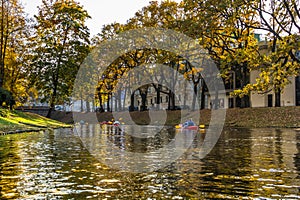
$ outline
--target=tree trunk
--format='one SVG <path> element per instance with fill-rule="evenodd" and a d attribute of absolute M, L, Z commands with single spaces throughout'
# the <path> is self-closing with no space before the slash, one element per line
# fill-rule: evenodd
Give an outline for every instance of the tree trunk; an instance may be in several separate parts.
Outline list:
<path fill-rule="evenodd" d="M 130 101 L 130 105 L 129 110 L 131 112 L 135 110 L 134 107 L 134 93 L 135 93 L 134 91 L 131 95 Z"/>
<path fill-rule="evenodd" d="M 115 112 L 118 110 L 118 100 L 119 96 L 115 96 L 114 101 L 115 106 L 114 104 Z"/>
<path fill-rule="evenodd" d="M 80 111 L 83 112 L 83 99 L 81 97 L 80 101 L 81 105 L 80 107 Z"/>
<path fill-rule="evenodd" d="M 175 94 L 171 91 L 173 90 L 169 90 L 168 95 L 168 100 L 169 98 L 168 103 L 168 110 L 175 110 Z"/>
<path fill-rule="evenodd" d="M 110 112 L 110 95 L 108 94 L 107 107 L 107 112 Z"/>
<path fill-rule="evenodd" d="M 127 93 L 127 88 L 125 88 L 124 94 L 123 103 L 122 110 L 126 111 L 125 110 L 126 101 Z"/>
<path fill-rule="evenodd" d="M 89 112 L 91 111 L 90 107 L 90 103 L 87 98 L 85 102 L 86 104 L 86 111 Z"/>
<path fill-rule="evenodd" d="M 156 109 L 159 110 L 160 110 L 160 101 L 161 89 L 161 85 L 159 85 L 157 86 L 156 95 L 156 103 L 155 101 L 156 105 Z"/>
<path fill-rule="evenodd" d="M 194 82 L 193 89 L 193 96 L 192 105 L 192 109 L 190 110 L 194 111 L 196 107 L 196 102 L 198 91 L 197 87 L 198 89 L 198 84 L 195 84 Z"/>
<path fill-rule="evenodd" d="M 104 112 L 103 104 L 102 95 L 100 94 L 98 94 L 99 101 L 100 107 L 100 112 Z"/>
<path fill-rule="evenodd" d="M 118 90 L 118 99 L 117 97 L 118 104 L 118 111 L 122 111 L 122 97 L 121 99 L 122 95 L 122 91 L 120 90 Z"/>
<path fill-rule="evenodd" d="M 174 92 L 171 91 L 171 99 L 169 100 L 171 103 L 172 110 L 173 109 L 175 109 L 175 96 Z"/>
<path fill-rule="evenodd" d="M 243 89 L 249 82 L 248 78 L 249 79 L 247 64 L 243 64 L 242 69 L 242 85 L 241 85 Z M 251 106 L 250 105 L 249 98 L 246 96 L 245 96 L 241 98 L 241 106 L 239 107 L 244 108 Z"/>
<path fill-rule="evenodd" d="M 50 100 L 50 108 L 48 113 L 47 115 L 50 119 L 51 113 L 54 109 L 55 104 L 57 101 L 57 92 L 59 80 L 59 72 L 61 65 L 62 56 L 64 49 L 61 49 L 58 59 L 58 61 L 56 67 L 57 67 L 53 75 L 54 75 L 53 80 L 53 94 Z M 63 45 L 64 47 L 67 40 L 68 30 L 68 28 L 65 32 L 65 33 L 63 41 Z"/>
<path fill-rule="evenodd" d="M 277 89 L 275 92 L 275 107 L 281 107 L 281 89 Z"/>
<path fill-rule="evenodd" d="M 219 109 L 219 99 L 218 94 L 219 96 L 219 91 L 217 85 L 219 84 L 215 84 L 215 92 L 216 92 L 214 101 L 213 106 L 212 110 L 213 109 L 215 110 Z"/>
<path fill-rule="evenodd" d="M 112 93 L 110 97 L 111 101 L 111 104 L 110 109 L 111 107 L 110 112 L 114 111 L 113 110 L 114 99 Z"/>
<path fill-rule="evenodd" d="M 95 99 L 93 97 L 92 104 L 92 112 L 95 112 L 96 108 L 95 110 Z"/>
<path fill-rule="evenodd" d="M 53 100 L 51 97 L 50 103 L 50 107 L 46 116 L 48 118 L 50 118 L 52 113 L 53 110 L 54 112 L 55 105 Z"/>
<path fill-rule="evenodd" d="M 205 84 L 202 84 L 201 91 L 201 96 L 200 99 L 201 97 L 200 102 L 200 109 L 205 109 Z"/>
<path fill-rule="evenodd" d="M 55 108 L 55 106 L 57 95 L 57 83 L 58 82 L 54 81 L 54 87 L 52 96 L 50 98 L 50 107 L 49 109 L 46 117 L 49 118 L 51 117 L 52 110 L 53 112 Z"/>
<path fill-rule="evenodd" d="M 3 87 L 4 79 L 4 65 L 2 61 L 0 61 L 0 88 Z"/>
<path fill-rule="evenodd" d="M 187 96 L 186 92 L 187 90 L 187 81 L 184 81 L 184 89 L 183 93 L 184 91 L 183 102 L 184 107 L 186 107 L 187 98 L 186 100 Z"/>
<path fill-rule="evenodd" d="M 54 111 L 54 107 L 50 106 L 50 107 L 46 116 L 48 118 L 50 118 L 53 111 Z M 53 106 L 54 106 L 54 105 L 53 104 Z"/>
<path fill-rule="evenodd" d="M 147 110 L 146 102 L 147 98 L 147 91 L 141 92 L 143 91 L 140 91 L 141 99 L 142 100 L 141 103 L 141 111 L 143 111 Z"/>

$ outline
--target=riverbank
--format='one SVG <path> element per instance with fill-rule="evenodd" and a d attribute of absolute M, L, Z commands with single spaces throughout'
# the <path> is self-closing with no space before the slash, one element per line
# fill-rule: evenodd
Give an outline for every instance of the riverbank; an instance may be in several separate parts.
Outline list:
<path fill-rule="evenodd" d="M 0 135 L 15 133 L 19 133 L 33 131 L 40 131 L 46 129 L 63 128 L 72 127 L 68 124 L 51 119 L 46 118 L 36 114 L 30 113 L 26 113 L 19 111 L 11 111 L 4 109 L 0 109 Z"/>
<path fill-rule="evenodd" d="M 300 106 L 295 107 L 283 107 L 261 108 L 234 108 L 226 110 L 225 127 L 233 127 L 256 128 L 262 128 L 266 127 L 279 128 L 300 128 Z M 130 113 L 133 120 L 138 124 L 145 125 L 149 123 L 149 115 L 148 111 L 144 112 L 135 111 Z M 52 118 L 59 121 L 70 124 L 73 123 L 73 116 L 71 112 L 63 112 L 57 111 L 53 113 Z M 167 118 L 166 125 L 174 126 L 180 122 L 181 115 L 181 111 L 167 111 Z M 211 110 L 201 110 L 200 115 L 200 124 L 210 125 L 209 124 L 211 117 Z M 97 113 L 98 121 L 107 121 L 112 119 L 113 117 L 112 113 Z M 94 117 L 94 113 L 80 113 L 80 119 L 87 122 Z M 195 112 L 190 112 L 184 117 L 189 118 L 198 114 Z"/>

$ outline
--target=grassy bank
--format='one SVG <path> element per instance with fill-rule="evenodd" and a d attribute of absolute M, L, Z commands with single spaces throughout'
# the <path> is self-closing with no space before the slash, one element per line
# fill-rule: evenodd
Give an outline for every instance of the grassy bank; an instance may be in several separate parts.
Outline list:
<path fill-rule="evenodd" d="M 300 128 L 300 107 L 298 107 L 260 108 L 246 108 L 240 109 L 241 108 L 226 109 L 225 127 L 244 127 L 248 128 L 267 127 L 295 128 Z M 135 123 L 140 124 L 149 124 L 149 113 L 136 111 L 137 112 L 131 112 L 130 114 L 132 118 Z M 65 123 L 73 123 L 72 112 L 58 112 L 58 111 L 53 114 L 53 119 L 61 121 Z M 168 111 L 166 125 L 175 125 L 180 123 L 181 111 Z M 208 125 L 210 121 L 211 117 L 211 110 L 201 110 L 200 115 L 200 124 Z M 111 120 L 114 116 L 110 113 L 97 113 L 98 121 L 104 121 Z M 94 118 L 92 113 L 81 113 L 80 116 L 81 119 L 87 122 Z M 186 115 L 182 117 L 186 118 L 192 118 L 198 114 L 195 112 L 190 112 Z"/>
<path fill-rule="evenodd" d="M 13 133 L 17 132 L 30 131 L 35 131 L 50 128 L 69 127 L 71 126 L 61 122 L 46 118 L 36 114 L 29 113 L 25 113 L 18 111 L 11 111 L 3 109 L 0 108 L 0 134 Z"/>

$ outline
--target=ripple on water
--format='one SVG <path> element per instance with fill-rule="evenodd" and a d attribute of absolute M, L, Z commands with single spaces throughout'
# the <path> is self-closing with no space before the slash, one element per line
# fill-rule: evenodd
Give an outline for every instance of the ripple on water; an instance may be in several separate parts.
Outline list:
<path fill-rule="evenodd" d="M 299 193 L 300 189 L 300 151 L 299 147 L 300 137 L 291 131 L 270 129 L 262 130 L 236 130 L 226 130 L 226 134 L 222 135 L 214 149 L 204 159 L 200 160 L 195 156 L 200 149 L 197 145 L 191 149 L 178 160 L 166 167 L 155 172 L 136 174 L 116 171 L 101 163 L 92 156 L 82 145 L 80 140 L 69 130 L 57 130 L 53 132 L 43 133 L 25 134 L 18 136 L 0 137 L 0 161 L 1 175 L 0 184 L 1 190 L 0 199 L 117 199 L 216 199 L 300 199 Z M 109 146 L 113 140 L 116 147 L 122 143 L 120 148 L 124 150 L 128 149 L 132 151 L 135 144 L 126 137 L 115 136 L 112 134 L 102 133 L 99 147 L 103 148 L 103 152 L 110 149 Z M 138 148 L 144 146 L 148 151 L 155 150 L 166 141 L 153 140 L 153 143 L 139 144 Z M 147 159 L 152 159 L 154 166 L 158 161 L 157 154 L 151 154 Z M 114 160 L 114 153 L 105 152 L 106 159 Z"/>

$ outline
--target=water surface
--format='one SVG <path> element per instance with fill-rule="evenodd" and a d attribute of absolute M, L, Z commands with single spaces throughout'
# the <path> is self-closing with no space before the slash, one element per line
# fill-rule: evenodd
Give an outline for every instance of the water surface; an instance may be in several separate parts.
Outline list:
<path fill-rule="evenodd" d="M 70 129 L 61 129 L 52 131 L 1 136 L 0 141 L 0 199 L 149 199 L 208 199 L 212 198 L 227 199 L 300 199 L 300 133 L 290 129 L 228 129 L 224 130 L 216 146 L 204 159 L 198 159 L 199 145 L 203 140 L 205 135 L 198 133 L 190 149 L 177 160 L 165 167 L 154 172 L 140 173 L 124 172 L 111 168 L 98 160 L 87 151 L 77 133 Z M 112 144 L 125 151 L 138 152 L 150 152 L 169 143 L 178 133 L 170 129 L 160 134 L 155 134 L 151 137 L 138 140 L 134 137 L 114 131 L 100 131 L 100 126 L 91 126 L 81 129 L 87 134 L 99 134 L 100 147 L 105 151 L 106 159 L 113 159 L 114 154 L 108 152 Z M 155 153 L 151 159 L 155 160 Z"/>

